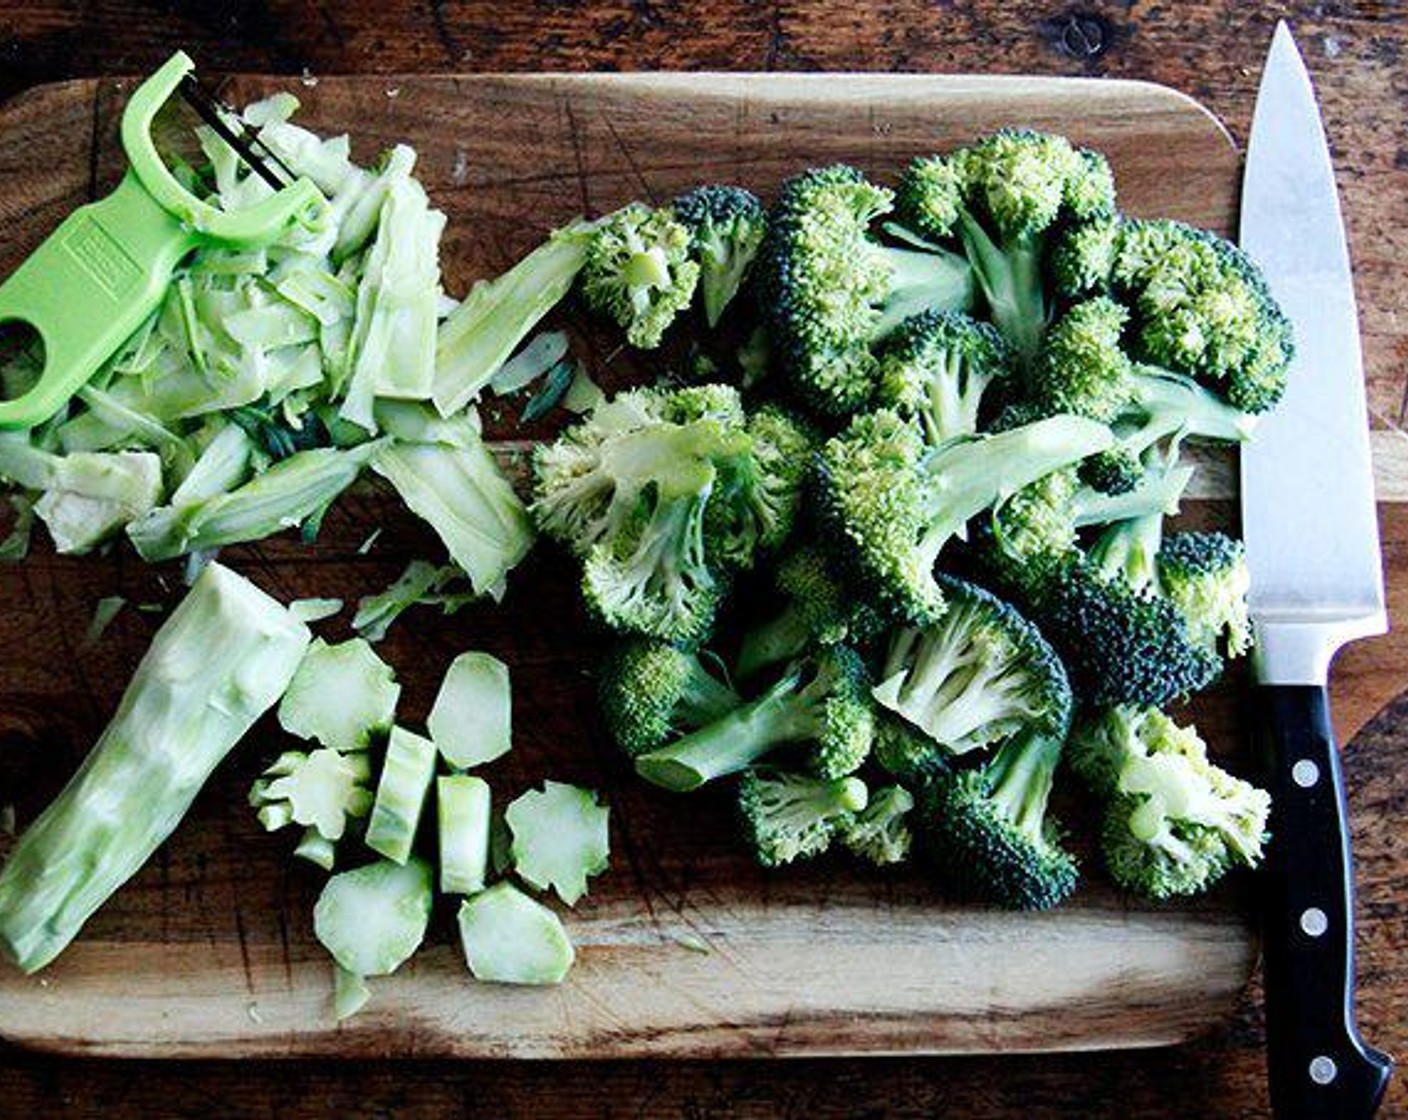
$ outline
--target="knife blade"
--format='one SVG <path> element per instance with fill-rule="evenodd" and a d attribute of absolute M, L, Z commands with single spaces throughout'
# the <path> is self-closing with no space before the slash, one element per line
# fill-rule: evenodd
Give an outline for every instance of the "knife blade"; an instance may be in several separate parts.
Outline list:
<path fill-rule="evenodd" d="M 1329 716 L 1327 683 L 1330 660 L 1343 643 L 1387 630 L 1359 334 L 1350 263 L 1330 154 L 1310 77 L 1284 21 L 1276 29 L 1256 101 L 1242 193 L 1241 246 L 1262 267 L 1271 291 L 1291 320 L 1297 346 L 1284 399 L 1261 423 L 1241 460 L 1243 528 L 1252 580 L 1249 603 L 1256 639 L 1256 731 L 1267 763 L 1273 800 L 1271 839 L 1262 880 L 1268 1069 L 1274 1113 L 1282 1120 L 1372 1117 L 1393 1069 L 1391 1059 L 1362 1043 L 1354 1019 L 1352 868 L 1340 767 Z"/>

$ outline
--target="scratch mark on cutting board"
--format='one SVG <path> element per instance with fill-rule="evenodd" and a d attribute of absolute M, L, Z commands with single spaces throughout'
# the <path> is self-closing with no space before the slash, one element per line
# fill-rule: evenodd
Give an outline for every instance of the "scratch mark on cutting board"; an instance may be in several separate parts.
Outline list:
<path fill-rule="evenodd" d="M 660 204 L 655 192 L 646 179 L 632 152 L 626 144 L 609 116 L 602 114 L 602 120 L 612 137 L 649 203 L 657 208 Z"/>

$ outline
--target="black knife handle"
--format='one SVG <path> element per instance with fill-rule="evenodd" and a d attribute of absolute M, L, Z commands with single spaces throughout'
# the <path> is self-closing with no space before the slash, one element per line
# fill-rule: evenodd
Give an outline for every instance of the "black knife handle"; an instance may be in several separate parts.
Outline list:
<path fill-rule="evenodd" d="M 1367 1120 L 1375 1114 L 1392 1072 L 1392 1059 L 1362 1042 L 1354 1020 L 1354 944 L 1352 864 L 1341 771 L 1324 686 L 1267 685 L 1257 688 L 1257 729 L 1269 770 L 1272 797 L 1271 840 L 1263 876 L 1264 966 L 1268 1070 L 1274 1116 L 1281 1120 Z"/>

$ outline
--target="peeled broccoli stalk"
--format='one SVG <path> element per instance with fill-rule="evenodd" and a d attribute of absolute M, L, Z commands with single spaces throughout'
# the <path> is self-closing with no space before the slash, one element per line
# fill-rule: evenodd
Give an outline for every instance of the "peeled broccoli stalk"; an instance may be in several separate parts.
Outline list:
<path fill-rule="evenodd" d="M 293 822 L 313 828 L 329 842 L 342 838 L 348 817 L 365 817 L 371 807 L 372 795 L 366 787 L 371 775 L 370 761 L 363 754 L 345 755 L 329 748 L 307 753 L 294 751 L 286 752 L 267 768 L 251 788 L 249 800 L 267 831 Z"/>
<path fill-rule="evenodd" d="M 397 727 L 392 727 L 365 838 L 368 847 L 395 863 L 404 864 L 409 856 L 435 770 L 436 746 L 431 740 Z"/>
<path fill-rule="evenodd" d="M 810 764 L 817 773 L 833 779 L 858 769 L 870 750 L 874 728 L 872 711 L 864 692 L 864 669 L 854 652 L 840 647 L 796 663 L 762 695 L 674 742 L 636 757 L 636 772 L 654 784 L 676 792 L 688 792 L 718 778 L 747 769 L 778 748 L 795 744 L 811 744 Z"/>
<path fill-rule="evenodd" d="M 379 447 L 374 442 L 347 449 L 327 447 L 298 452 L 270 467 L 267 471 L 236 489 L 180 506 L 160 507 L 127 526 L 127 533 L 139 553 L 148 563 L 263 538 L 293 526 L 314 524 L 332 503 L 354 480 Z"/>
<path fill-rule="evenodd" d="M 389 480 L 407 506 L 435 530 L 455 563 L 466 572 L 475 591 L 483 594 L 499 584 L 527 553 L 533 541 L 533 528 L 526 510 L 486 446 L 476 439 L 472 447 L 454 447 L 435 444 L 394 442 L 383 446 L 371 461 L 372 470 Z"/>
<path fill-rule="evenodd" d="M 512 700 L 509 670 L 505 664 L 487 653 L 472 651 L 457 656 L 445 674 L 427 720 L 428 730 L 440 753 L 453 768 L 465 769 L 500 758 L 511 749 Z"/>
<path fill-rule="evenodd" d="M 474 398 L 539 322 L 566 296 L 585 262 L 592 224 L 578 221 L 558 231 L 501 276 L 477 284 L 464 301 L 441 323 L 437 340 L 433 403 L 442 416 L 455 414 Z"/>
<path fill-rule="evenodd" d="M 310 646 L 280 703 L 278 714 L 280 724 L 287 732 L 305 739 L 315 740 L 341 753 L 366 750 L 374 738 L 390 731 L 401 689 L 390 666 L 380 659 L 365 640 L 357 638 L 333 645 L 316 638 Z"/>
<path fill-rule="evenodd" d="M 465 900 L 459 908 L 457 919 L 462 946 L 470 970 L 479 981 L 533 985 L 557 984 L 564 980 L 574 961 L 575 952 L 559 918 L 551 910 L 508 883 L 501 882 Z"/>
<path fill-rule="evenodd" d="M 491 791 L 487 783 L 476 776 L 459 774 L 439 777 L 436 781 L 440 893 L 472 895 L 484 889 L 489 859 L 491 812 Z"/>
<path fill-rule="evenodd" d="M 338 968 L 358 978 L 388 975 L 406 961 L 422 943 L 428 926 L 433 899 L 431 866 L 417 857 L 401 865 L 385 859 L 331 876 L 314 906 L 314 935 L 330 954 Z M 343 998 L 339 1003 L 361 1003 Z"/>
<path fill-rule="evenodd" d="M 140 867 L 175 828 L 215 767 L 287 687 L 310 640 L 308 628 L 255 586 L 217 563 L 210 563 L 157 633 L 127 688 L 113 718 L 72 780 L 15 844 L 0 876 L 0 949 L 25 972 L 33 972 L 53 960 L 76 935 L 89 916 Z"/>
<path fill-rule="evenodd" d="M 641 755 L 670 740 L 719 719 L 744 703 L 736 691 L 701 659 L 701 655 L 658 640 L 636 638 L 620 642 L 611 650 L 598 673 L 598 692 L 604 721 L 617 744 L 630 757 Z"/>
<path fill-rule="evenodd" d="M 909 855 L 912 844 L 912 835 L 907 819 L 915 804 L 913 796 L 901 786 L 893 785 L 882 788 L 870 796 L 869 803 L 844 824 L 841 831 L 842 844 L 855 855 L 877 866 L 886 866 L 904 861 Z"/>
<path fill-rule="evenodd" d="M 1039 632 L 1010 606 L 974 584 L 944 575 L 939 582 L 948 608 L 937 621 L 923 627 L 901 626 L 892 631 L 877 685 L 871 690 L 876 702 L 910 722 L 946 751 L 960 756 L 1029 728 L 1062 729 L 1068 724 L 1073 702 L 1070 687 L 1058 657 Z"/>
<path fill-rule="evenodd" d="M 587 879 L 606 870 L 609 859 L 608 809 L 598 804 L 595 792 L 549 779 L 540 790 L 530 790 L 508 805 L 504 818 L 512 835 L 511 856 L 516 873 L 526 882 L 540 890 L 552 889 L 571 907 L 587 892 Z"/>
<path fill-rule="evenodd" d="M 863 781 L 854 777 L 827 779 L 781 772 L 749 771 L 740 782 L 737 803 L 745 837 L 756 860 L 764 867 L 777 867 L 801 859 L 816 857 L 828 849 L 835 836 L 849 827 L 856 813 L 866 810 L 869 794 Z"/>
<path fill-rule="evenodd" d="M 963 888 L 977 896 L 1011 908 L 1034 910 L 1050 908 L 1067 898 L 1077 885 L 1078 873 L 1075 860 L 1060 844 L 1060 828 L 1048 817 L 1047 804 L 1064 734 L 1023 732 L 1005 742 L 986 765 L 932 784 L 925 816 L 932 852 L 944 872 Z"/>

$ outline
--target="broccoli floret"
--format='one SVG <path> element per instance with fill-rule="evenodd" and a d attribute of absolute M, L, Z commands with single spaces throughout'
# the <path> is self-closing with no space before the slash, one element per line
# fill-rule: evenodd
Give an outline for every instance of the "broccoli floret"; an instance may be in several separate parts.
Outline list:
<path fill-rule="evenodd" d="M 721 776 L 745 770 L 778 748 L 802 744 L 809 769 L 823 778 L 836 778 L 853 772 L 864 762 L 871 748 L 874 728 L 873 707 L 868 692 L 869 681 L 862 659 L 846 646 L 833 646 L 799 660 L 762 695 L 672 743 L 636 757 L 636 771 L 653 783 L 675 791 L 689 791 Z"/>
<path fill-rule="evenodd" d="M 1246 597 L 1251 583 L 1242 543 L 1220 532 L 1183 532 L 1167 537 L 1157 555 L 1157 573 L 1163 592 L 1180 610 L 1194 639 L 1215 648 L 1224 638 L 1228 656 L 1238 657 L 1248 652 L 1253 641 Z"/>
<path fill-rule="evenodd" d="M 533 512 L 540 528 L 583 558 L 583 588 L 589 606 L 608 625 L 624 631 L 684 642 L 700 642 L 710 629 L 724 587 L 706 547 L 705 525 L 707 508 L 720 475 L 735 471 L 734 463 L 750 455 L 750 440 L 735 416 L 741 414 L 736 391 L 719 385 L 676 390 L 642 389 L 623 393 L 603 404 L 551 444 L 538 447 L 534 455 L 535 493 Z"/>
<path fill-rule="evenodd" d="M 952 440 L 930 448 L 916 426 L 888 409 L 857 416 L 845 432 L 824 444 L 817 463 L 817 509 L 824 529 L 847 558 L 869 594 L 901 616 L 921 621 L 942 611 L 943 596 L 934 578 L 935 563 L 947 542 L 964 531 L 968 521 L 1045 475 L 1108 447 L 1113 437 L 1106 425 L 1075 416 L 1058 416 L 996 434 Z"/>
<path fill-rule="evenodd" d="M 675 217 L 690 232 L 692 256 L 700 265 L 699 286 L 702 292 L 706 321 L 711 328 L 717 325 L 724 310 L 740 289 L 761 247 L 767 226 L 766 212 L 756 195 L 742 187 L 711 185 L 699 187 L 675 199 L 672 206 Z"/>
<path fill-rule="evenodd" d="M 1202 892 L 1233 866 L 1257 866 L 1265 840 L 1271 799 L 1264 791 L 1227 773 L 1208 759 L 1204 742 L 1193 727 L 1182 727 L 1158 709 L 1122 707 L 1108 710 L 1081 724 L 1071 738 L 1071 766 L 1106 805 L 1101 837 L 1104 854 L 1112 875 L 1123 888 L 1158 899 Z"/>
<path fill-rule="evenodd" d="M 1135 358 L 1195 378 L 1244 412 L 1261 413 L 1275 406 L 1284 392 L 1287 372 L 1294 350 L 1291 327 L 1254 262 L 1236 246 L 1212 233 L 1176 221 L 1122 219 L 1094 229 L 1073 229 L 1055 255 L 1054 277 L 1068 296 L 1107 292 L 1130 310 L 1129 349 Z"/>
<path fill-rule="evenodd" d="M 593 229 L 580 279 L 583 298 L 591 309 L 612 319 L 625 330 L 627 342 L 640 349 L 656 349 L 669 325 L 690 305 L 701 268 L 690 256 L 691 234 L 669 208 L 655 208 L 634 202 L 607 216 Z"/>
<path fill-rule="evenodd" d="M 772 573 L 775 587 L 788 601 L 782 613 L 745 633 L 734 666 L 739 679 L 746 679 L 767 668 L 791 661 L 812 645 L 831 645 L 843 642 L 861 644 L 878 634 L 885 624 L 880 613 L 839 581 L 832 559 L 824 549 L 814 544 L 801 544 L 782 558 Z"/>
<path fill-rule="evenodd" d="M 751 567 L 755 560 L 776 551 L 789 538 L 796 523 L 803 488 L 817 435 L 810 425 L 775 405 L 765 405 L 750 416 L 746 424 L 751 454 L 731 460 L 728 469 L 721 472 L 705 531 L 713 554 L 740 568 Z"/>
<path fill-rule="evenodd" d="M 877 402 L 921 423 L 931 445 L 953 436 L 970 435 L 978 430 L 979 407 L 989 386 L 1013 376 L 1012 352 L 996 328 L 958 312 L 929 311 L 907 319 L 879 348 L 879 380 Z"/>
<path fill-rule="evenodd" d="M 946 575 L 936 577 L 948 607 L 936 621 L 924 626 L 901 626 L 892 630 L 873 695 L 878 703 L 923 731 L 937 748 L 957 756 L 980 749 L 1024 729 L 1060 735 L 1070 722 L 1073 700 L 1067 676 L 1055 652 L 1038 631 L 1011 606 L 975 584 Z"/>
<path fill-rule="evenodd" d="M 912 844 L 912 833 L 907 819 L 915 804 L 913 796 L 901 786 L 893 785 L 882 788 L 871 795 L 865 808 L 852 816 L 841 825 L 841 839 L 846 848 L 859 857 L 880 867 L 900 862 L 908 857 Z"/>
<path fill-rule="evenodd" d="M 951 154 L 917 159 L 906 168 L 896 195 L 899 220 L 923 236 L 939 240 L 958 239 L 973 267 L 993 321 L 1025 365 L 1036 354 L 1051 311 L 1044 282 L 1045 260 L 1051 236 L 1067 225 L 1105 219 L 1115 212 L 1114 176 L 1103 156 L 1075 148 L 1062 137 L 1023 130 L 1006 129 Z"/>
<path fill-rule="evenodd" d="M 873 757 L 880 768 L 892 777 L 914 788 L 921 788 L 931 782 L 948 776 L 952 770 L 950 753 L 938 748 L 931 738 L 906 720 L 893 715 L 882 708 L 876 712 Z"/>
<path fill-rule="evenodd" d="M 707 654 L 683 650 L 667 642 L 640 638 L 621 641 L 609 652 L 598 674 L 598 689 L 604 720 L 615 741 L 628 756 L 635 757 L 718 719 L 742 704 L 742 697 L 706 662 Z"/>
<path fill-rule="evenodd" d="M 807 775 L 770 771 L 745 773 L 739 787 L 737 802 L 744 834 L 757 861 L 764 867 L 777 867 L 799 859 L 812 858 L 826 851 L 839 830 L 847 828 L 856 813 L 867 808 L 868 792 L 864 783 L 856 777 L 826 779 Z"/>
<path fill-rule="evenodd" d="M 1047 813 L 1047 804 L 1065 733 L 1064 727 L 1057 733 L 1027 730 L 1006 741 L 985 764 L 933 783 L 926 789 L 921 827 L 926 831 L 929 850 L 944 874 L 968 893 L 1013 909 L 1046 910 L 1071 895 L 1079 878 L 1076 860 L 1062 845 L 1060 825 Z"/>
<path fill-rule="evenodd" d="M 972 272 L 963 258 L 933 246 L 924 250 L 885 246 L 873 235 L 872 224 L 891 209 L 893 193 L 870 182 L 852 167 L 838 166 L 809 170 L 787 181 L 769 221 L 769 232 L 758 264 L 762 301 L 771 321 L 773 350 L 795 393 L 812 408 L 829 417 L 846 417 L 869 404 L 879 372 L 871 346 L 909 316 L 928 309 L 965 310 L 972 304 Z"/>

